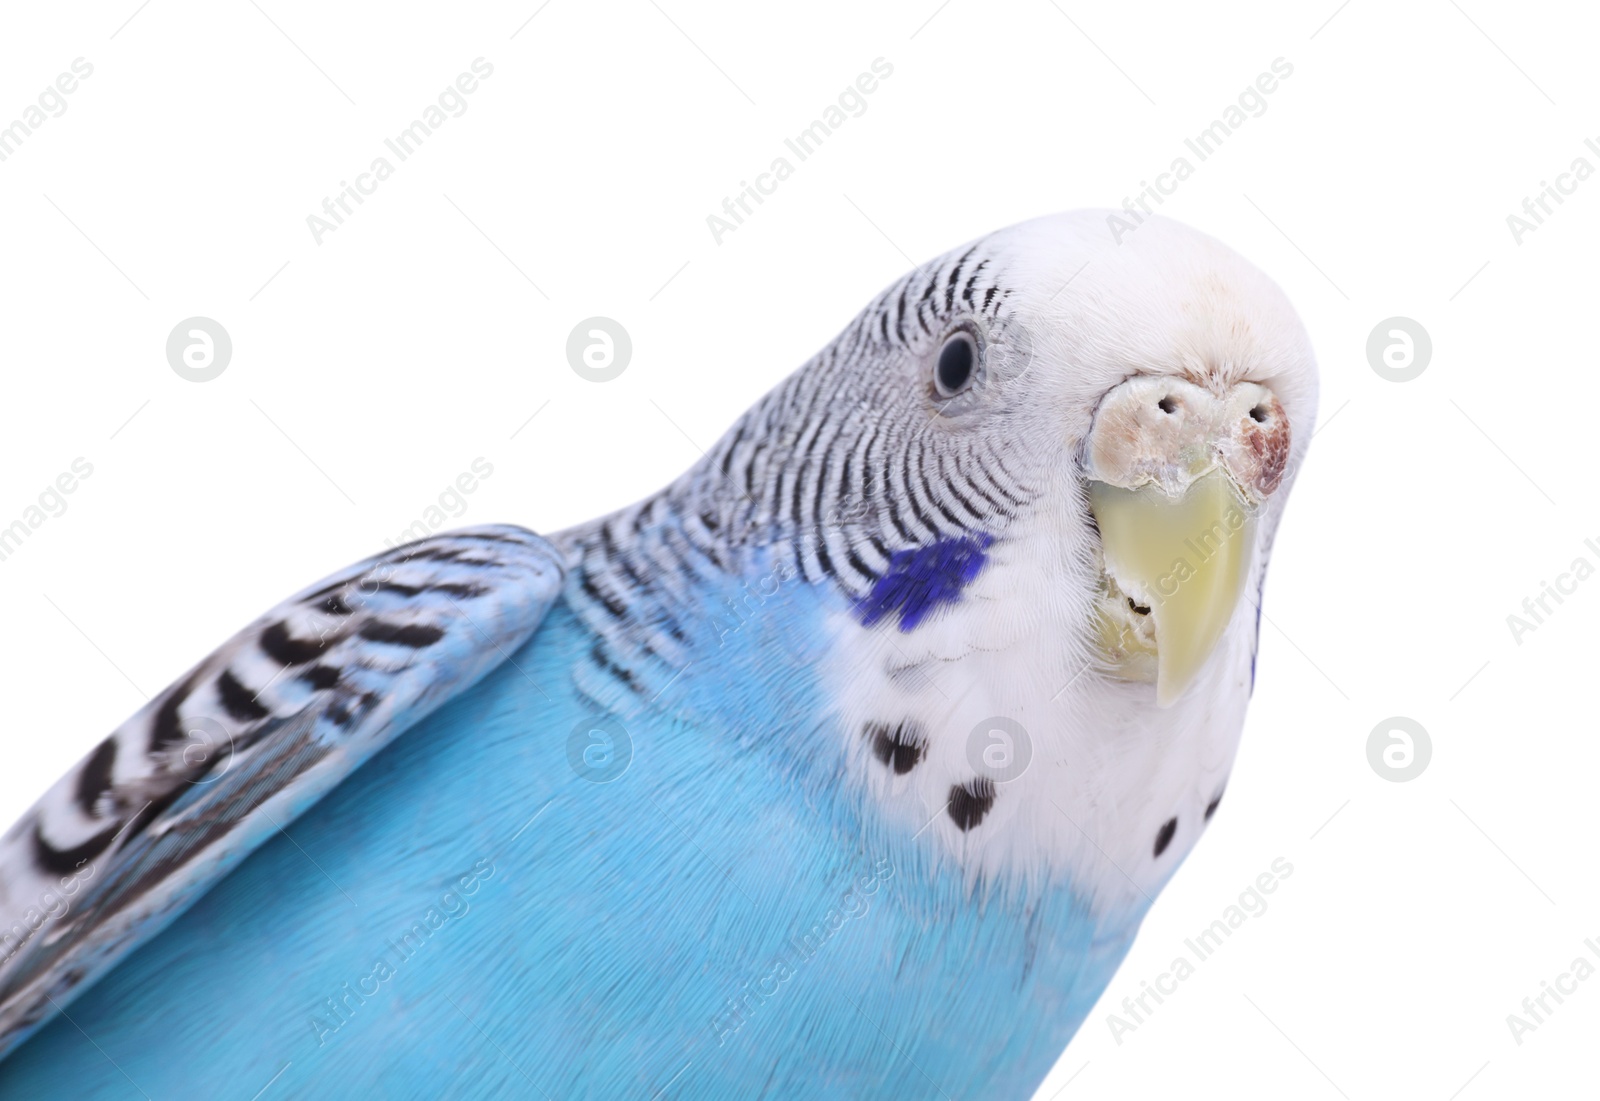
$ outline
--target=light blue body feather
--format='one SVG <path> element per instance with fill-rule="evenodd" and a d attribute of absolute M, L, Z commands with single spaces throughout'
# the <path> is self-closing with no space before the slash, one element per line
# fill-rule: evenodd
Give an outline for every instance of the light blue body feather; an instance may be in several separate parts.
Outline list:
<path fill-rule="evenodd" d="M 581 778 L 568 762 L 569 732 L 596 712 L 573 688 L 573 664 L 593 640 L 564 604 L 557 604 L 531 642 L 477 686 L 401 738 L 249 859 L 157 938 L 140 949 L 0 1066 L 0 1096 L 110 1099 L 250 1095 L 277 1077 L 266 1097 L 889 1098 L 1024 1096 L 1046 1073 L 1124 955 L 1133 928 L 1097 942 L 1070 889 L 1053 890 L 1024 907 L 1003 896 L 972 902 L 959 875 L 933 866 L 911 837 L 877 827 L 836 783 L 841 763 L 796 755 L 829 710 L 803 660 L 827 601 L 807 585 L 788 585 L 735 630 L 702 632 L 706 677 L 690 668 L 661 695 L 669 711 L 622 716 L 633 752 L 627 771 L 607 784 Z"/>

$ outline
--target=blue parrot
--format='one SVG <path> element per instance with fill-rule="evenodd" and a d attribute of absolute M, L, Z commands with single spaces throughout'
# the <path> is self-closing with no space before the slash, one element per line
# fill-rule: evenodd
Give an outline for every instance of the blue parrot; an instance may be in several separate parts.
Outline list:
<path fill-rule="evenodd" d="M 1217 241 L 1158 217 L 1118 245 L 1095 210 L 1043 217 L 984 237 L 913 270 L 879 295 L 836 339 L 748 411 L 692 469 L 646 500 L 548 538 L 505 524 L 434 535 L 369 558 L 288 599 L 218 649 L 101 742 L 0 840 L 0 1098 L 141 1098 L 1029 1098 L 1123 960 L 1146 910 L 1218 809 L 1253 686 L 1260 595 L 1270 545 L 1315 417 L 1316 368 L 1303 325 L 1273 282 Z"/>

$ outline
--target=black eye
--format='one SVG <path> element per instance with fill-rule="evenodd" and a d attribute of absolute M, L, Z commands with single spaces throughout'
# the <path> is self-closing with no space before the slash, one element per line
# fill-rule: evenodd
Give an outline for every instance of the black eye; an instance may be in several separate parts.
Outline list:
<path fill-rule="evenodd" d="M 953 396 L 970 382 L 976 362 L 976 349 L 971 336 L 963 332 L 956 332 L 949 337 L 941 350 L 935 374 L 937 387 L 942 396 Z"/>

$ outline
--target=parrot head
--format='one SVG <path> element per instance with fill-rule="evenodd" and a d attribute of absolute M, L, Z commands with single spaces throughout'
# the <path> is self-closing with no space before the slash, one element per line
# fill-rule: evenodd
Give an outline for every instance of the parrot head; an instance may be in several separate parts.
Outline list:
<path fill-rule="evenodd" d="M 1093 614 L 1080 618 L 1100 675 L 1152 685 L 1157 706 L 1173 706 L 1202 672 L 1236 616 L 1253 628 L 1261 572 L 1292 476 L 1310 438 L 1316 391 L 1315 364 L 1305 332 L 1286 297 L 1271 281 L 1222 244 L 1166 219 L 1153 219 L 1117 244 L 1097 213 L 1089 212 L 1037 220 L 1004 230 L 909 277 L 880 307 L 880 330 L 906 339 L 896 367 L 915 443 L 906 444 L 906 497 L 928 499 L 922 512 L 970 525 L 969 514 L 1010 518 L 1021 499 L 1056 522 L 1061 553 L 1092 568 L 1063 570 Z"/>
<path fill-rule="evenodd" d="M 1105 905 L 1145 905 L 1209 823 L 1230 773 L 1254 680 L 1262 580 L 1283 507 L 1313 431 L 1318 377 L 1307 332 L 1278 285 L 1228 247 L 1177 222 L 1153 217 L 1117 242 L 1100 211 L 1053 215 L 1001 230 L 918 268 L 886 291 L 805 370 L 828 379 L 821 403 L 771 408 L 772 423 L 805 423 L 791 453 L 806 457 L 773 500 L 780 512 L 798 497 L 798 568 L 842 577 L 854 600 L 828 672 L 869 798 L 891 818 L 925 834 L 970 874 L 1065 876 Z"/>

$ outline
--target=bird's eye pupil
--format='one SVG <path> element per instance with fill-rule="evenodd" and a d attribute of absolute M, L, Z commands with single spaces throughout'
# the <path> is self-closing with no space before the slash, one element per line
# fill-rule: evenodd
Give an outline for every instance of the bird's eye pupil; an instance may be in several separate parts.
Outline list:
<path fill-rule="evenodd" d="M 974 366 L 975 351 L 971 338 L 963 334 L 957 334 L 949 339 L 941 350 L 936 373 L 939 388 L 947 395 L 956 393 L 970 381 Z"/>

